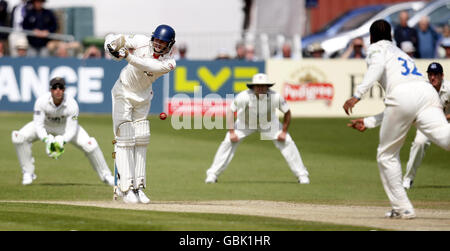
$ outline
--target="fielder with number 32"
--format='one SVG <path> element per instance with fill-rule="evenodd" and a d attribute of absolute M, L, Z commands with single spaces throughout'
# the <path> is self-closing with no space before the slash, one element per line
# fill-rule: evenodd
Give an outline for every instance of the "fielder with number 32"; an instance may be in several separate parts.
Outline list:
<path fill-rule="evenodd" d="M 416 217 L 414 209 L 402 184 L 402 172 L 400 158 L 400 152 L 410 127 L 413 125 L 433 142 L 444 149 L 450 152 L 450 128 L 443 111 L 443 107 L 436 91 L 418 71 L 414 61 L 406 54 L 392 43 L 391 26 L 386 20 L 377 20 L 370 26 L 370 33 L 371 45 L 369 46 L 366 60 L 368 68 L 362 82 L 356 89 L 353 97 L 347 100 L 343 107 L 346 113 L 350 114 L 355 105 L 368 90 L 378 81 L 386 92 L 384 114 L 380 130 L 380 138 L 377 153 L 377 160 L 382 183 L 385 191 L 390 201 L 392 208 L 385 216 L 391 218 L 411 219 Z"/>
<path fill-rule="evenodd" d="M 114 191 L 115 197 L 122 196 L 125 203 L 150 203 L 149 199 L 144 192 L 146 185 L 146 153 L 150 138 L 150 125 L 147 117 L 150 110 L 151 102 L 153 96 L 152 85 L 158 78 L 174 69 L 176 65 L 171 49 L 175 42 L 175 32 L 173 28 L 167 25 L 159 25 L 152 34 L 151 38 L 144 35 L 133 35 L 111 34 L 106 36 L 104 45 L 105 51 L 111 55 L 114 60 L 120 60 L 124 59 L 129 62 L 122 70 L 112 90 L 113 120 L 113 126 L 115 138 L 115 162 L 118 180 L 117 186 Z"/>
<path fill-rule="evenodd" d="M 12 141 L 15 147 L 23 175 L 22 185 L 30 185 L 36 178 L 34 162 L 32 155 L 32 143 L 38 139 L 44 142 L 46 146 L 46 152 L 50 158 L 58 159 L 64 152 L 64 146 L 68 141 L 84 152 L 90 161 L 93 168 L 103 182 L 112 186 L 114 183 L 114 179 L 108 167 L 101 150 L 95 138 L 89 136 L 85 130 L 78 124 L 78 116 L 79 110 L 77 102 L 71 97 L 65 94 L 65 80 L 58 77 L 50 80 L 50 93 L 45 94 L 38 98 L 35 103 L 33 120 L 18 131 L 12 131 Z"/>

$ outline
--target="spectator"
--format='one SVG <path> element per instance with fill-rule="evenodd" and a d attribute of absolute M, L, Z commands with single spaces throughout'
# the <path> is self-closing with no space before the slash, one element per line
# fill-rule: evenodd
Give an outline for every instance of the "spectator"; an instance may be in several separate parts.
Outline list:
<path fill-rule="evenodd" d="M 28 12 L 32 7 L 32 3 L 28 0 L 21 0 L 21 2 L 13 7 L 11 14 L 11 27 L 12 27 L 14 31 L 9 35 L 8 39 L 10 47 L 10 53 L 12 57 L 14 57 L 19 56 L 15 53 L 17 53 L 16 46 L 16 42 L 20 40 L 26 39 L 26 37 L 23 32 L 22 34 L 23 26 L 23 21 L 25 17 Z"/>
<path fill-rule="evenodd" d="M 414 48 L 418 48 L 418 44 L 419 42 L 417 32 L 414 28 L 409 27 L 407 23 L 409 18 L 409 15 L 407 11 L 402 11 L 399 15 L 399 24 L 394 30 L 394 38 L 398 47 L 401 48 L 401 43 L 405 41 L 411 41 L 414 47 Z M 416 58 L 417 57 L 417 53 L 415 53 Z"/>
<path fill-rule="evenodd" d="M 8 15 L 9 17 L 8 10 L 8 4 L 6 1 L 2 0 L 0 0 L 0 26 L 9 26 L 8 21 Z M 0 33 L 0 41 L 6 41 L 8 36 L 8 34 L 6 33 Z"/>
<path fill-rule="evenodd" d="M 314 43 L 308 46 L 308 52 L 311 57 L 316 58 L 324 58 L 324 56 L 325 50 L 322 48 L 320 43 Z"/>
<path fill-rule="evenodd" d="M 227 49 L 223 48 L 219 49 L 217 57 L 214 59 L 219 60 L 225 60 L 230 59 L 230 56 Z"/>
<path fill-rule="evenodd" d="M 28 41 L 30 46 L 29 51 L 29 56 L 38 56 L 45 57 L 49 56 L 49 52 L 46 46 L 50 40 L 49 41 L 48 35 L 56 31 L 57 29 L 57 21 L 55 16 L 53 12 L 43 7 L 45 0 L 32 0 L 33 7 L 27 14 L 24 19 L 23 24 L 23 28 L 26 30 L 32 30 L 35 36 L 28 36 Z"/>
<path fill-rule="evenodd" d="M 0 58 L 5 56 L 5 44 L 4 43 L 0 41 Z"/>
<path fill-rule="evenodd" d="M 186 59 L 187 49 L 187 44 L 185 43 L 180 43 L 178 47 L 179 60 L 180 59 Z"/>
<path fill-rule="evenodd" d="M 364 52 L 364 42 L 362 38 L 360 37 L 353 39 L 350 45 L 346 51 L 342 54 L 341 58 L 352 58 L 352 59 L 356 58 L 360 58 L 362 59 L 366 57 L 365 53 Z"/>
<path fill-rule="evenodd" d="M 236 55 L 235 59 L 241 60 L 245 60 L 246 58 L 246 47 L 244 43 L 242 42 L 238 42 L 236 45 Z"/>
<path fill-rule="evenodd" d="M 18 39 L 15 44 L 15 56 L 13 57 L 25 57 L 27 56 L 28 48 L 28 42 L 26 38 L 25 37 L 21 37 L 23 38 Z"/>
<path fill-rule="evenodd" d="M 437 58 L 444 58 L 446 53 L 444 48 L 442 46 L 442 41 L 448 38 L 450 38 L 450 27 L 447 23 L 446 26 L 445 24 L 442 31 L 442 35 L 440 39 L 437 44 L 438 44 L 436 51 Z"/>
<path fill-rule="evenodd" d="M 249 44 L 247 44 L 245 48 L 245 59 L 248 61 L 255 61 L 257 60 L 255 54 L 255 49 L 253 45 Z"/>
<path fill-rule="evenodd" d="M 441 43 L 442 48 L 444 48 L 445 52 L 444 58 L 449 59 L 450 59 L 450 37 L 446 37 L 448 38 L 443 39 Z"/>
<path fill-rule="evenodd" d="M 429 24 L 429 18 L 425 16 L 420 19 L 417 31 L 419 44 L 418 42 L 418 55 L 422 58 L 435 58 L 436 56 L 436 50 L 440 36 Z"/>
<path fill-rule="evenodd" d="M 92 45 L 86 49 L 86 50 L 83 56 L 83 59 L 92 58 L 97 58 L 97 59 L 102 57 L 102 54 L 100 50 L 96 46 Z"/>
<path fill-rule="evenodd" d="M 283 42 L 281 46 L 281 47 L 278 48 L 274 57 L 275 58 L 282 59 L 291 58 L 291 44 L 288 42 Z"/>
<path fill-rule="evenodd" d="M 68 57 L 73 57 L 77 56 L 78 53 L 81 53 L 83 57 L 83 55 L 81 45 L 80 43 L 76 41 L 72 42 L 68 42 L 53 40 L 52 40 L 47 43 L 47 50 L 49 51 L 49 55 L 55 57 L 65 58 Z"/>
<path fill-rule="evenodd" d="M 401 43 L 401 47 L 400 48 L 407 54 L 412 58 L 414 58 L 415 53 L 415 49 L 411 41 L 405 41 Z"/>

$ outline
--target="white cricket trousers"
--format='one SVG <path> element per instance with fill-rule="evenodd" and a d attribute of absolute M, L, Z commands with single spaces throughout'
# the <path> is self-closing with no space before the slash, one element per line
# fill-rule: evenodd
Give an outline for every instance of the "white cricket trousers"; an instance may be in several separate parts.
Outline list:
<path fill-rule="evenodd" d="M 252 129 L 246 129 L 244 130 L 235 130 L 236 135 L 238 136 L 239 140 L 238 142 L 231 142 L 230 137 L 230 133 L 228 132 L 219 147 L 214 158 L 213 162 L 211 166 L 207 171 L 207 175 L 214 175 L 217 177 L 227 168 L 233 157 L 238 146 L 242 140 L 258 130 Z M 273 141 L 274 145 L 278 148 L 288 164 L 290 169 L 294 174 L 297 177 L 305 175 L 308 176 L 309 174 L 307 170 L 302 161 L 300 154 L 296 145 L 289 134 L 287 132 L 285 142 L 280 142 L 275 139 L 271 141 Z M 282 132 L 280 131 L 276 135 Z"/>
<path fill-rule="evenodd" d="M 102 152 L 95 138 L 90 137 L 84 129 L 78 124 L 77 132 L 70 142 L 72 144 L 84 152 L 90 161 L 93 168 L 97 173 L 100 179 L 105 182 L 107 177 L 112 175 L 110 170 L 107 165 Z M 13 142 L 15 146 L 21 167 L 23 172 L 33 174 L 35 170 L 34 159 L 32 156 L 32 143 L 39 139 L 33 121 L 31 121 L 18 131 L 13 131 Z M 45 128 L 48 133 L 55 136 L 64 134 L 64 127 L 57 128 Z"/>
<path fill-rule="evenodd" d="M 150 126 L 147 117 L 150 110 L 153 93 L 151 89 L 146 92 L 134 92 L 126 88 L 119 78 L 116 82 L 112 90 L 112 114 L 114 133 L 116 139 L 115 152 L 115 164 L 120 177 L 119 185 L 122 192 L 126 192 L 131 189 L 136 189 L 140 187 L 146 188 L 146 171 L 147 149 L 150 139 Z"/>
<path fill-rule="evenodd" d="M 410 180 L 414 180 L 417 172 L 418 167 L 420 166 L 425 155 L 425 152 L 427 148 L 431 145 L 431 141 L 422 133 L 418 130 L 417 130 L 415 138 L 411 146 L 409 157 L 406 168 L 406 172 L 405 173 L 404 178 L 409 178 Z"/>
<path fill-rule="evenodd" d="M 413 207 L 407 196 L 406 192 L 402 185 L 402 172 L 399 154 L 405 140 L 408 131 L 413 124 L 426 136 L 433 142 L 450 152 L 450 126 L 446 119 L 437 93 L 430 84 L 423 82 L 413 82 L 400 85 L 394 88 L 389 96 L 386 97 L 386 106 L 383 119 L 380 130 L 380 140 L 377 152 L 377 160 L 381 178 L 385 191 L 394 210 L 413 210 Z"/>

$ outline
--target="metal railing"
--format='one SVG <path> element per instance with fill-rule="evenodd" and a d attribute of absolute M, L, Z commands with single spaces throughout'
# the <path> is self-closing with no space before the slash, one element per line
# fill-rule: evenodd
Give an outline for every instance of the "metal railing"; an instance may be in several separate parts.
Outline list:
<path fill-rule="evenodd" d="M 75 41 L 75 37 L 71 35 L 67 34 L 51 33 L 49 33 L 47 37 L 48 38 L 52 40 L 59 40 L 69 42 Z M 4 26 L 0 26 L 0 32 L 3 33 L 8 33 L 19 32 L 24 34 L 28 36 L 35 36 L 34 32 L 31 30 L 19 30 L 9 27 Z"/>

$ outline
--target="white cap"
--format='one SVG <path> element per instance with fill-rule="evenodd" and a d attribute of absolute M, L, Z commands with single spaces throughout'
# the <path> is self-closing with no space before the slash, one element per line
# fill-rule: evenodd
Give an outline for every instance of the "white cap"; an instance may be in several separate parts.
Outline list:
<path fill-rule="evenodd" d="M 441 46 L 444 47 L 450 47 L 450 38 L 448 37 L 446 38 L 444 38 L 441 43 Z"/>
<path fill-rule="evenodd" d="M 415 50 L 414 46 L 411 41 L 405 41 L 401 43 L 401 48 L 404 52 L 409 53 L 415 52 Z"/>
<path fill-rule="evenodd" d="M 266 85 L 273 86 L 275 83 L 269 81 L 268 76 L 266 74 L 262 73 L 258 73 L 253 76 L 252 81 L 251 83 L 247 83 L 247 87 L 249 85 Z"/>
<path fill-rule="evenodd" d="M 17 40 L 15 47 L 17 49 L 28 49 L 28 42 L 26 38 L 21 38 Z"/>

